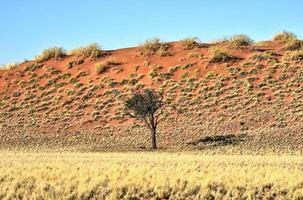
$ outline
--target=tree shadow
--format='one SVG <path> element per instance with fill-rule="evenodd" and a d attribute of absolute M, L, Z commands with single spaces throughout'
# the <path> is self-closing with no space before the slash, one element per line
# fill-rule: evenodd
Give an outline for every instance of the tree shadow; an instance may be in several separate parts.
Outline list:
<path fill-rule="evenodd" d="M 244 142 L 248 139 L 248 135 L 246 134 L 241 134 L 237 135 L 231 134 L 227 134 L 229 135 L 223 135 L 207 136 L 194 141 L 188 143 L 188 145 L 201 146 L 220 146 L 233 145 L 237 145 Z"/>

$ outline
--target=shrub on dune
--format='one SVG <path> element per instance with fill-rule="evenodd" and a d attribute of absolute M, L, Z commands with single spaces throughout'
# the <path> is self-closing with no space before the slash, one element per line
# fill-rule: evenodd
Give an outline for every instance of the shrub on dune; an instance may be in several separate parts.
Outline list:
<path fill-rule="evenodd" d="M 229 41 L 229 45 L 233 48 L 238 48 L 250 46 L 253 42 L 253 40 L 248 36 L 244 34 L 239 34 L 241 35 L 235 35 L 231 37 Z"/>
<path fill-rule="evenodd" d="M 199 41 L 199 38 L 197 37 L 190 37 L 186 38 L 182 40 L 181 39 L 181 43 L 182 45 L 184 50 L 190 50 L 192 49 L 201 47 L 201 45 Z"/>
<path fill-rule="evenodd" d="M 18 65 L 18 63 L 8 63 L 10 64 L 5 64 L 0 66 L 0 70 L 8 70 L 16 68 Z"/>
<path fill-rule="evenodd" d="M 62 48 L 57 47 L 53 47 L 51 48 L 50 48 L 43 50 L 42 54 L 36 57 L 36 60 L 39 62 L 48 61 L 46 60 L 52 59 L 59 60 L 66 56 L 66 51 Z"/>
<path fill-rule="evenodd" d="M 153 38 L 155 39 L 151 39 L 147 40 L 143 43 L 139 45 L 138 49 L 140 53 L 140 55 L 148 56 L 152 55 L 165 56 L 170 55 L 170 45 L 164 42 L 163 42 L 158 38 Z"/>
<path fill-rule="evenodd" d="M 299 50 L 303 49 L 303 42 L 302 40 L 294 39 L 289 41 L 284 45 L 284 49 L 290 51 Z"/>
<path fill-rule="evenodd" d="M 211 49 L 211 56 L 209 62 L 212 63 L 222 63 L 232 61 L 238 60 L 241 59 L 237 57 L 233 55 L 232 55 L 226 51 L 219 48 L 215 48 Z"/>
<path fill-rule="evenodd" d="M 96 43 L 94 43 L 87 46 L 78 48 L 71 51 L 70 54 L 74 55 L 78 57 L 85 58 L 96 59 L 104 55 L 105 53 L 105 52 L 101 50 L 100 46 Z"/>
<path fill-rule="evenodd" d="M 95 64 L 96 73 L 99 74 L 105 73 L 110 67 L 110 65 L 106 62 L 104 63 L 99 63 Z"/>
<path fill-rule="evenodd" d="M 303 61 L 303 50 L 299 50 L 297 51 L 288 52 L 284 55 L 284 59 L 288 61 Z"/>
<path fill-rule="evenodd" d="M 282 32 L 281 32 L 277 34 L 273 37 L 273 40 L 283 44 L 285 44 L 293 40 L 296 40 L 297 38 L 297 37 L 294 33 L 285 31 L 284 31 Z"/>
<path fill-rule="evenodd" d="M 95 64 L 95 69 L 97 74 L 102 74 L 108 71 L 112 66 L 119 65 L 120 63 L 115 60 L 117 59 L 113 58 L 109 58 L 99 63 Z"/>

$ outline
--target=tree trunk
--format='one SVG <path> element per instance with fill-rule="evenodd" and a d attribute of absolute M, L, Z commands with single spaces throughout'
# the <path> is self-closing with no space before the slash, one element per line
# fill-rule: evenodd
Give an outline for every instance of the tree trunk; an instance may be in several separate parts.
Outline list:
<path fill-rule="evenodd" d="M 156 130 L 157 129 L 153 128 L 151 130 L 151 135 L 152 149 L 157 149 L 156 138 Z"/>

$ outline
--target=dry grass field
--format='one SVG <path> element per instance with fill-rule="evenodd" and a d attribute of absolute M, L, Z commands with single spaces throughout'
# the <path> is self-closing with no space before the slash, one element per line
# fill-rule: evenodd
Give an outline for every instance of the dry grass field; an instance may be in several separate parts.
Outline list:
<path fill-rule="evenodd" d="M 133 199 L 256 199 L 303 199 L 303 158 L 300 154 L 296 155 L 285 154 L 247 155 L 234 154 L 230 155 L 225 155 L 209 151 L 204 153 L 190 152 L 175 153 L 163 152 L 139 152 L 117 153 L 82 153 L 38 152 L 40 153 L 1 151 L 0 156 L 0 199 Z"/>

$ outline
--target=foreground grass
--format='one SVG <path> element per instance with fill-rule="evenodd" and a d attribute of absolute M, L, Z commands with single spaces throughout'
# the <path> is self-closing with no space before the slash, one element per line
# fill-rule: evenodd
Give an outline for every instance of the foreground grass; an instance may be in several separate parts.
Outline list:
<path fill-rule="evenodd" d="M 153 152 L 131 153 L 42 153 L 0 152 L 0 199 L 299 199 L 303 198 L 303 158 L 298 155 L 255 155 L 211 155 L 191 153 L 175 153 Z"/>

